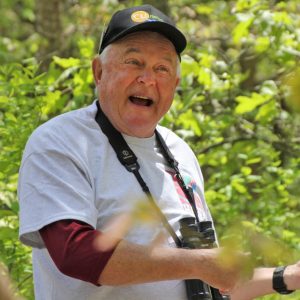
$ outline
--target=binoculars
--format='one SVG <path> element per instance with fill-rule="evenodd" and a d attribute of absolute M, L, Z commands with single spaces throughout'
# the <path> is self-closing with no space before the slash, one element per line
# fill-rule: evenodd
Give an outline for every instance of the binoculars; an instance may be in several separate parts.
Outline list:
<path fill-rule="evenodd" d="M 196 222 L 196 219 L 192 217 L 184 218 L 179 220 L 182 246 L 182 248 L 193 249 L 208 249 L 216 247 L 216 241 L 214 229 L 212 227 L 212 222 L 208 221 Z M 222 295 L 219 290 L 212 287 L 200 280 L 196 279 L 190 280 L 185 280 L 186 289 L 188 300 L 230 300 L 230 296 Z"/>

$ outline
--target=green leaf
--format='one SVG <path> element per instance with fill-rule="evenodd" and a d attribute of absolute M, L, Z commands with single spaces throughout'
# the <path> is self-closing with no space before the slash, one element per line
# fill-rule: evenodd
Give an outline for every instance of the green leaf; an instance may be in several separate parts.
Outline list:
<path fill-rule="evenodd" d="M 271 101 L 270 101 L 264 105 L 262 105 L 259 109 L 257 114 L 255 118 L 255 120 L 265 123 L 269 122 L 277 115 L 276 104 L 274 100 L 273 100 Z"/>
<path fill-rule="evenodd" d="M 199 66 L 197 62 L 191 57 L 187 55 L 183 55 L 181 65 L 181 75 L 183 78 L 187 76 L 197 76 L 197 75 L 199 72 Z"/>
<path fill-rule="evenodd" d="M 53 59 L 56 64 L 66 69 L 72 67 L 81 65 L 80 64 L 80 59 L 69 57 L 71 58 L 62 58 L 55 56 L 53 56 Z"/>
<path fill-rule="evenodd" d="M 292 20 L 290 16 L 284 11 L 280 11 L 282 12 L 274 12 L 273 15 L 273 20 L 277 23 L 281 24 L 290 25 L 292 24 Z"/>
<path fill-rule="evenodd" d="M 5 115 L 5 117 L 6 119 L 15 123 L 17 123 L 17 119 L 15 115 L 14 114 L 10 112 L 6 112 Z"/>
<path fill-rule="evenodd" d="M 95 48 L 94 41 L 90 38 L 82 38 L 80 39 L 79 39 L 78 43 L 80 54 L 81 57 L 85 58 L 89 58 L 93 57 L 94 53 L 94 46 Z"/>
<path fill-rule="evenodd" d="M 178 123 L 181 124 L 184 129 L 190 129 L 194 132 L 196 136 L 201 136 L 202 132 L 199 122 L 195 116 L 195 115 L 191 109 L 190 109 L 185 112 L 186 113 L 181 114 L 179 118 Z"/>
<path fill-rule="evenodd" d="M 58 108 L 60 99 L 61 99 L 61 92 L 58 90 L 57 90 L 53 92 L 49 91 L 43 99 L 45 104 L 44 105 L 42 108 L 42 114 L 46 115 L 50 113 L 55 111 Z"/>
<path fill-rule="evenodd" d="M 270 41 L 269 37 L 258 37 L 255 41 L 255 51 L 259 53 L 260 53 L 264 52 L 268 50 L 270 46 Z"/>
<path fill-rule="evenodd" d="M 248 167 L 242 167 L 241 169 L 241 173 L 245 175 L 246 176 L 250 175 L 252 173 L 252 169 Z"/>
<path fill-rule="evenodd" d="M 255 18 L 253 15 L 244 15 L 245 20 L 241 22 L 234 28 L 232 33 L 233 39 L 234 44 L 238 45 L 241 44 L 243 38 L 247 38 L 247 37 L 249 34 L 249 28 L 253 22 Z"/>
<path fill-rule="evenodd" d="M 210 69 L 208 68 L 200 68 L 199 72 L 198 73 L 198 77 L 197 79 L 199 83 L 203 85 L 206 90 L 210 89 L 212 85 L 212 74 Z"/>
<path fill-rule="evenodd" d="M 201 53 L 200 56 L 200 60 L 199 65 L 202 67 L 207 68 L 211 68 L 213 65 L 216 59 L 215 56 L 214 56 L 210 54 L 205 53 Z"/>
<path fill-rule="evenodd" d="M 4 218 L 2 217 L 12 216 L 16 216 L 16 215 L 12 210 L 8 210 L 0 209 L 0 219 Z M 1 226 L 0 229 L 1 231 Z"/>
<path fill-rule="evenodd" d="M 196 8 L 196 12 L 199 14 L 206 15 L 208 15 L 212 14 L 213 10 L 213 8 L 207 5 L 201 4 L 202 5 L 198 5 Z"/>
<path fill-rule="evenodd" d="M 269 101 L 269 96 L 264 96 L 257 93 L 253 93 L 252 92 L 251 97 L 243 96 L 239 96 L 235 99 L 239 104 L 236 106 L 235 111 L 238 114 L 242 114 L 253 111 L 255 109 L 260 105 L 261 105 Z"/>
<path fill-rule="evenodd" d="M 0 226 L 0 240 L 16 240 L 18 236 L 18 235 L 17 231 L 13 228 L 2 226 Z"/>
<path fill-rule="evenodd" d="M 247 191 L 246 187 L 242 184 L 241 180 L 237 179 L 234 179 L 231 183 L 232 187 L 237 191 L 242 194 L 245 194 Z"/>
<path fill-rule="evenodd" d="M 258 158 L 253 158 L 246 161 L 246 163 L 247 165 L 256 164 L 260 162 L 261 162 L 262 158 L 260 157 L 256 157 Z"/>
<path fill-rule="evenodd" d="M 258 4 L 260 0 L 238 0 L 236 4 L 236 10 L 239 11 L 248 10 L 253 7 L 257 5 L 257 2 Z"/>

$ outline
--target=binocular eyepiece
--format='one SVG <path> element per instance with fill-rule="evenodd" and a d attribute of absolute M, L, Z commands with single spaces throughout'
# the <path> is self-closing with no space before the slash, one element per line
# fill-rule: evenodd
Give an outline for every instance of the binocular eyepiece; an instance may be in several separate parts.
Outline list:
<path fill-rule="evenodd" d="M 180 226 L 180 231 L 182 238 L 182 247 L 192 249 L 207 249 L 216 247 L 215 241 L 216 242 L 214 230 L 213 230 L 211 221 L 196 222 L 195 218 L 191 217 L 187 217 L 179 220 Z"/>

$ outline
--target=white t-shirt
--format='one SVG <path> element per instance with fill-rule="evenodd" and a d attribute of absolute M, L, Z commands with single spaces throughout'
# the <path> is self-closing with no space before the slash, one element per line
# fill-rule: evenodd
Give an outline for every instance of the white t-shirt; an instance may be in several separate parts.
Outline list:
<path fill-rule="evenodd" d="M 18 192 L 20 204 L 20 238 L 23 243 L 33 247 L 33 261 L 35 296 L 37 300 L 79 300 L 108 299 L 119 300 L 148 299 L 181 300 L 186 299 L 184 281 L 168 281 L 119 287 L 95 286 L 89 283 L 66 276 L 58 270 L 50 257 L 38 232 L 45 225 L 63 219 L 76 219 L 90 224 L 93 228 L 105 231 L 113 218 L 132 209 L 139 202 L 148 200 L 133 174 L 129 173 L 119 162 L 113 149 L 95 120 L 97 109 L 95 102 L 90 106 L 61 115 L 47 122 L 34 131 L 26 145 L 20 170 Z M 136 138 L 123 135 L 125 139 L 138 158 L 141 175 L 149 187 L 154 198 L 176 232 L 179 228 L 178 220 L 184 217 L 194 216 L 191 207 L 171 172 L 156 144 L 155 136 L 148 138 Z M 158 130 L 175 158 L 179 163 L 179 169 L 186 183 L 193 188 L 194 195 L 200 220 L 212 220 L 204 199 L 202 174 L 195 156 L 187 144 L 168 129 L 158 126 Z M 126 237 L 128 241 L 139 244 L 149 244 L 162 229 L 145 223 L 132 227 Z M 175 246 L 170 238 L 169 245 Z"/>

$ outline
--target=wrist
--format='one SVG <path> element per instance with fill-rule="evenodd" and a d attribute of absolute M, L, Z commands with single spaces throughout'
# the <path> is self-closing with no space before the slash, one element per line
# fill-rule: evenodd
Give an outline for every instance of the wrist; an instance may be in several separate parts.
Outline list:
<path fill-rule="evenodd" d="M 284 280 L 289 291 L 290 290 L 295 290 L 300 288 L 300 265 L 299 263 L 297 264 L 287 266 L 284 272 Z"/>
<path fill-rule="evenodd" d="M 287 284 L 288 285 L 290 286 L 289 273 L 284 275 L 285 271 L 287 267 L 285 266 L 281 266 L 283 267 L 278 267 L 274 269 L 272 281 L 273 289 L 278 293 L 286 295 L 291 293 L 295 291 L 293 290 L 288 288 Z M 288 276 L 288 281 L 287 279 Z"/>

